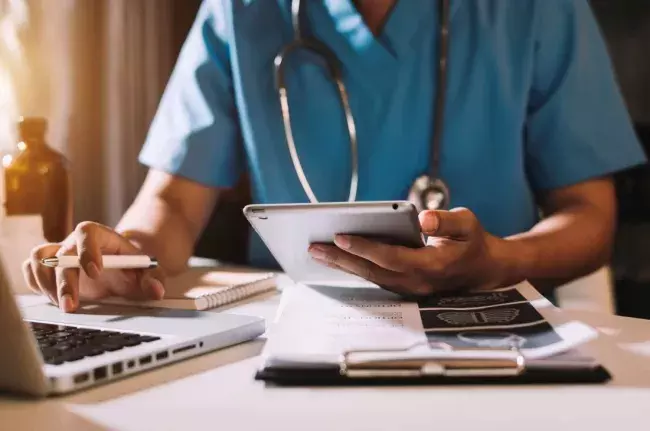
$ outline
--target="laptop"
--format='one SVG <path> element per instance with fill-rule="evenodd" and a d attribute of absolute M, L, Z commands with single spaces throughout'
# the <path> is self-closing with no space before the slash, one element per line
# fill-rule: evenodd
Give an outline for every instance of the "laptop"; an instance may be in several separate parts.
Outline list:
<path fill-rule="evenodd" d="M 263 318 L 234 314 L 158 308 L 146 308 L 93 304 L 83 305 L 73 314 L 64 313 L 50 303 L 20 307 L 0 263 L 0 374 L 0 391 L 42 397 L 81 390 L 199 355 L 256 338 L 266 330 Z"/>

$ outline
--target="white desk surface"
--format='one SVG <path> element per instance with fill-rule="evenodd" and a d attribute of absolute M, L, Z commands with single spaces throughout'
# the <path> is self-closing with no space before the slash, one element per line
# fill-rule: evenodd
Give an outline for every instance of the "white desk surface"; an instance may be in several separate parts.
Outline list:
<path fill-rule="evenodd" d="M 601 337 L 587 346 L 614 375 L 614 379 L 606 385 L 547 385 L 498 387 L 492 386 L 360 388 L 268 388 L 252 378 L 264 340 L 260 339 L 68 396 L 35 401 L 4 396 L 0 397 L 0 429 L 109 430 L 225 429 L 258 430 L 416 430 L 422 429 L 455 430 L 552 430 L 569 429 L 592 430 L 650 430 L 650 321 L 640 320 L 587 312 L 563 312 L 549 310 L 565 319 L 578 319 L 599 329 Z M 272 321 L 280 296 L 276 294 L 232 308 L 231 312 L 259 315 Z"/>

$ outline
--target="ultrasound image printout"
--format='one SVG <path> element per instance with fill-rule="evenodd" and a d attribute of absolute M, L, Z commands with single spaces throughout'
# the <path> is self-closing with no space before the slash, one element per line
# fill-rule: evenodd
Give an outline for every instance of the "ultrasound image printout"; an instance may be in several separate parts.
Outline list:
<path fill-rule="evenodd" d="M 420 309 L 420 314 L 425 331 L 455 331 L 462 330 L 466 328 L 485 328 L 518 327 L 529 325 L 535 323 L 544 321 L 544 319 L 534 307 L 529 302 L 512 304 L 474 309 L 438 309 L 434 310 Z"/>
<path fill-rule="evenodd" d="M 484 292 L 437 296 L 418 303 L 420 315 L 426 335 L 430 343 L 442 343 L 457 348 L 505 348 L 536 349 L 554 345 L 564 340 L 527 299 L 515 288 L 498 291 Z"/>
<path fill-rule="evenodd" d="M 477 292 L 460 295 L 444 295 L 432 297 L 418 302 L 419 309 L 443 309 L 445 308 L 458 309 L 491 306 L 527 301 L 525 297 L 515 288 L 505 290 L 485 292 Z"/>
<path fill-rule="evenodd" d="M 455 332 L 428 332 L 427 337 L 430 343 L 444 343 L 455 348 L 510 348 L 531 349 L 549 346 L 562 341 L 562 339 L 556 332 L 551 325 L 546 322 L 541 322 L 535 325 L 525 327 L 496 330 L 467 330 Z"/>

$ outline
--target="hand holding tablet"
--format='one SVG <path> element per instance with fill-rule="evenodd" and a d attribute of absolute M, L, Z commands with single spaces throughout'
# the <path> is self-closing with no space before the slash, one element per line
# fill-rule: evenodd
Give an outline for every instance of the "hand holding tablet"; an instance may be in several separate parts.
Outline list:
<path fill-rule="evenodd" d="M 261 205 L 252 205 L 245 208 L 244 213 L 282 268 L 295 282 L 329 285 L 377 285 L 405 296 L 426 296 L 435 293 L 463 288 L 490 289 L 513 284 L 519 281 L 517 274 L 510 270 L 514 253 L 509 242 L 486 233 L 472 212 L 463 208 L 446 211 L 425 211 L 419 214 L 410 202 L 381 202 Z M 430 238 L 425 243 L 425 235 Z"/>
<path fill-rule="evenodd" d="M 423 247 L 425 243 L 420 228 L 417 211 L 411 203 L 402 201 L 392 202 L 378 202 L 295 204 L 250 205 L 244 208 L 245 216 L 283 269 L 294 281 L 326 284 L 333 283 L 368 284 L 362 278 L 326 266 L 316 261 L 308 251 L 313 244 L 334 245 L 336 235 L 341 234 L 359 236 L 383 243 L 413 248 Z"/>

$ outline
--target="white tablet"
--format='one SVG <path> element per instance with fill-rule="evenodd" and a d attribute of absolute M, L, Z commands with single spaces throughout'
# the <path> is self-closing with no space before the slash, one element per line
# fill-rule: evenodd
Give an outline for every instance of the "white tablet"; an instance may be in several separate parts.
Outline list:
<path fill-rule="evenodd" d="M 339 270 L 329 268 L 313 260 L 308 251 L 309 246 L 313 243 L 333 243 L 336 234 L 346 234 L 362 236 L 388 243 L 415 248 L 425 246 L 425 241 L 421 231 L 416 208 L 408 201 L 375 201 L 351 203 L 345 202 L 310 204 L 288 204 L 248 205 L 243 210 L 246 217 L 284 271 L 293 281 L 310 284 L 364 286 L 372 283 Z"/>

